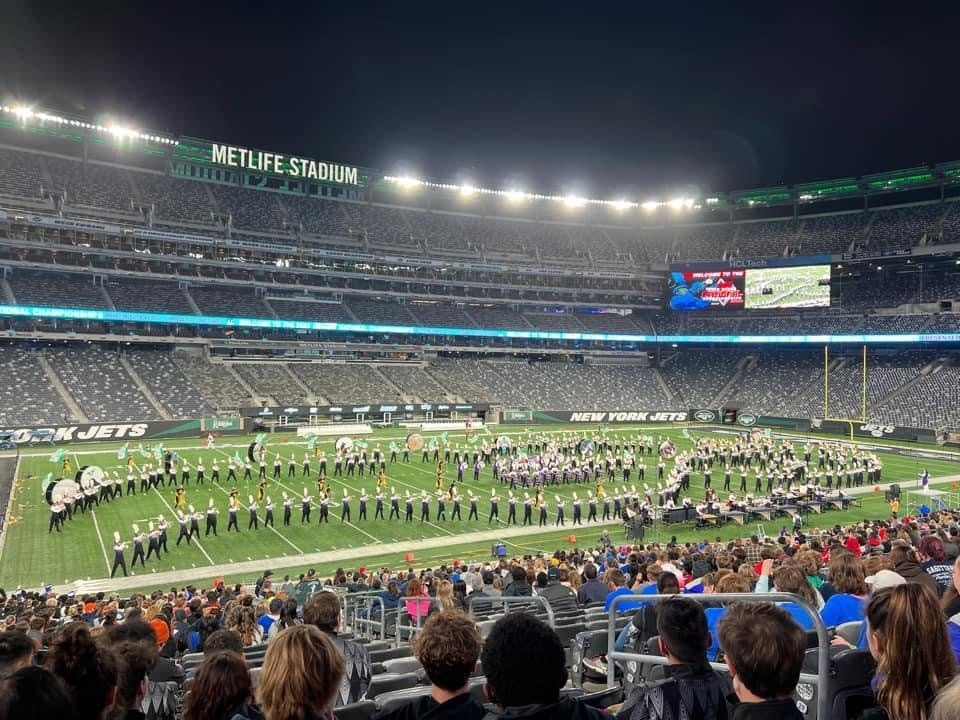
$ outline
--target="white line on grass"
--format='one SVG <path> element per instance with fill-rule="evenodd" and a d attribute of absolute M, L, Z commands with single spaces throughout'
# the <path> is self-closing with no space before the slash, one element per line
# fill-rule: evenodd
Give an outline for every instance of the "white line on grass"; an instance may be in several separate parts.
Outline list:
<path fill-rule="evenodd" d="M 95 510 L 91 509 L 91 513 L 94 525 L 99 541 L 108 574 L 110 572 L 111 566 L 98 522 L 96 516 Z"/>
<path fill-rule="evenodd" d="M 166 500 L 156 487 L 151 488 L 157 495 L 169 510 L 174 520 L 177 516 L 175 510 Z M 194 541 L 201 552 L 207 559 L 211 566 L 216 564 L 202 546 L 198 538 L 195 538 Z"/>

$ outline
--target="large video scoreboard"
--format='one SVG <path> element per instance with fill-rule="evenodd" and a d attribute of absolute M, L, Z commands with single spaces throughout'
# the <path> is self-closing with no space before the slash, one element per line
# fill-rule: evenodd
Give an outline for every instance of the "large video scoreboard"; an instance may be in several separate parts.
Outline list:
<path fill-rule="evenodd" d="M 672 269 L 668 278 L 666 304 L 672 311 L 697 312 L 713 310 L 766 310 L 829 307 L 831 270 L 828 257 L 826 262 L 807 263 L 818 258 L 779 259 L 763 267 L 736 267 L 700 264 Z M 783 261 L 795 261 L 788 265 Z"/>

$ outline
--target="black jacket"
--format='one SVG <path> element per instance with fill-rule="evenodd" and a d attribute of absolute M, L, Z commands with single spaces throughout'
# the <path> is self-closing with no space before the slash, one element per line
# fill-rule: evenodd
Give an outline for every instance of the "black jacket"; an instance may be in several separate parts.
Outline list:
<path fill-rule="evenodd" d="M 735 707 L 732 716 L 732 720 L 804 720 L 804 716 L 797 707 L 792 698 L 778 700 L 770 700 L 760 703 L 741 703 Z"/>
<path fill-rule="evenodd" d="M 610 716 L 600 710 L 568 698 L 563 698 L 556 704 L 540 704 L 506 708 L 501 711 L 495 710 L 489 710 L 483 720 L 511 720 L 515 719 L 536 720 L 609 720 Z"/>

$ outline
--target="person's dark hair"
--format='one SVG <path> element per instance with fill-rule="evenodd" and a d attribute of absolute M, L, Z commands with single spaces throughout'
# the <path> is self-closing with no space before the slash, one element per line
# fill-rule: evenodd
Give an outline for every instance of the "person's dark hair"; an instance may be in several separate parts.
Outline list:
<path fill-rule="evenodd" d="M 72 702 L 62 681 L 47 669 L 37 666 L 28 666 L 18 670 L 0 681 L 0 720 L 19 720 L 23 718 L 34 720 L 74 720 L 77 716 Z"/>
<path fill-rule="evenodd" d="M 331 592 L 320 592 L 313 595 L 305 604 L 303 612 L 303 620 L 305 624 L 312 625 L 326 632 L 336 631 L 339 624 L 340 612 L 340 602 L 338 596 Z"/>
<path fill-rule="evenodd" d="M 658 578 L 656 585 L 658 594 L 664 595 L 665 594 L 679 593 L 680 591 L 679 582 L 675 574 L 671 572 L 662 572 Z"/>
<path fill-rule="evenodd" d="M 111 694 L 117 683 L 117 662 L 109 647 L 96 643 L 85 623 L 74 622 L 64 626 L 54 640 L 46 655 L 44 665 L 62 680 L 71 698 L 71 703 L 80 717 L 99 718 L 109 703 Z"/>
<path fill-rule="evenodd" d="M 710 639 L 706 617 L 702 604 L 687 598 L 676 597 L 660 602 L 657 606 L 657 629 L 662 643 L 677 660 L 683 663 L 706 662 L 706 651 L 710 644 Z"/>
<path fill-rule="evenodd" d="M 230 651 L 221 651 L 206 657 L 198 667 L 190 685 L 190 691 L 185 698 L 182 716 L 182 720 L 230 720 L 234 715 L 236 710 L 250 699 L 252 692 L 252 683 L 249 671 L 242 653 Z"/>
<path fill-rule="evenodd" d="M 588 581 L 597 579 L 597 568 L 595 564 L 591 563 L 587 563 L 584 567 L 583 574 Z"/>
<path fill-rule="evenodd" d="M 510 569 L 513 582 L 522 583 L 527 582 L 527 571 L 522 567 L 517 565 Z"/>
<path fill-rule="evenodd" d="M 487 682 L 487 691 L 492 701 L 502 707 L 512 707 L 534 704 L 549 704 L 558 702 L 560 688 L 565 684 L 567 677 L 564 648 L 557 634 L 548 626 L 534 617 L 520 613 L 513 613 L 498 620 L 494 625 L 484 645 L 481 657 Z"/>
<path fill-rule="evenodd" d="M 455 691 L 462 689 L 467 683 L 471 674 L 475 668 L 483 643 L 475 622 L 470 616 L 457 612 L 444 612 L 431 615 L 414 639 L 414 654 L 423 666 L 427 676 L 432 684 L 444 690 Z"/>
<path fill-rule="evenodd" d="M 806 649 L 806 634 L 786 611 L 771 603 L 735 603 L 727 609 L 719 624 L 719 640 L 732 674 L 753 694 L 764 699 L 775 699 L 789 696 L 797 685 Z"/>
<path fill-rule="evenodd" d="M 23 633 L 16 631 L 8 631 L 0 633 L 0 679 L 12 673 L 17 665 L 30 663 L 35 651 L 34 642 Z"/>
<path fill-rule="evenodd" d="M 205 655 L 226 651 L 230 652 L 243 653 L 243 643 L 239 633 L 232 630 L 222 629 L 214 632 L 209 635 L 204 642 L 203 651 Z"/>
<path fill-rule="evenodd" d="M 145 681 L 148 673 L 154 666 L 157 660 L 158 654 L 156 647 L 142 642 L 124 641 L 113 646 L 112 649 L 118 662 L 117 689 L 113 707 L 120 714 L 129 709 L 137 709 L 140 684 Z"/>
<path fill-rule="evenodd" d="M 156 634 L 152 626 L 144 620 L 138 618 L 133 620 L 127 620 L 123 623 L 115 624 L 109 627 L 106 633 L 111 643 L 117 643 L 125 641 L 140 642 L 148 644 L 155 647 L 157 642 Z"/>

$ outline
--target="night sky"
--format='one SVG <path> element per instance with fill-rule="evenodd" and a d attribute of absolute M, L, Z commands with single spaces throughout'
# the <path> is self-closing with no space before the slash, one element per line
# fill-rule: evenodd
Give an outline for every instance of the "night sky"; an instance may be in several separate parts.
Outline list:
<path fill-rule="evenodd" d="M 286 153 L 480 185 L 595 197 L 643 197 L 695 187 L 707 192 L 850 176 L 960 158 L 960 2 L 898 3 L 665 3 L 459 2 L 165 3 L 3 0 L 0 18 L 0 97 L 93 116 L 107 112 L 134 125 Z"/>

